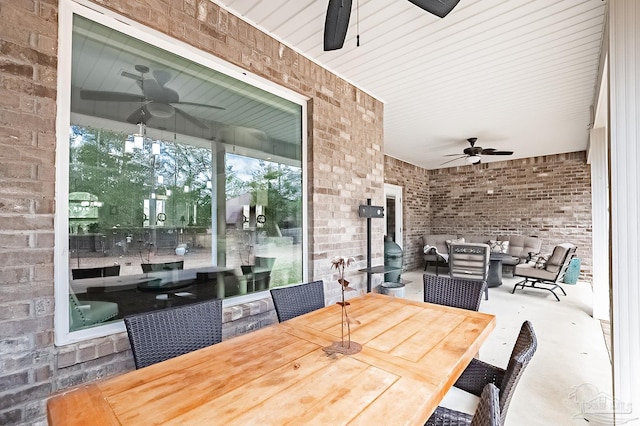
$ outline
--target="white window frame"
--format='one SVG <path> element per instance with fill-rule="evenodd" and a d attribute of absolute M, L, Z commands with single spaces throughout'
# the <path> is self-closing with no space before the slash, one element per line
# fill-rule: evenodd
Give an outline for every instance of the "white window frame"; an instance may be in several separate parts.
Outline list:
<path fill-rule="evenodd" d="M 247 71 L 224 60 L 115 13 L 86 0 L 61 0 L 59 11 L 58 72 L 56 132 L 56 154 L 55 211 L 54 222 L 55 236 L 54 259 L 54 286 L 55 308 L 54 326 L 55 344 L 59 346 L 101 337 L 125 331 L 124 323 L 120 321 L 73 332 L 69 332 L 69 284 L 68 257 L 69 253 L 68 212 L 68 191 L 70 106 L 73 15 L 76 14 L 178 55 L 297 104 L 301 106 L 302 154 L 302 223 L 304 234 L 302 247 L 303 265 L 302 275 L 304 282 L 308 280 L 308 218 L 307 145 L 307 103 L 309 98 Z M 266 291 L 223 300 L 223 306 L 230 306 L 264 298 Z"/>
<path fill-rule="evenodd" d="M 393 198 L 395 205 L 395 226 L 394 230 L 396 243 L 402 248 L 403 246 L 403 211 L 402 206 L 403 202 L 402 198 L 403 188 L 402 186 L 384 183 L 385 201 L 385 207 L 387 198 Z M 386 231 L 386 235 L 389 235 L 389 230 L 387 227 Z"/>

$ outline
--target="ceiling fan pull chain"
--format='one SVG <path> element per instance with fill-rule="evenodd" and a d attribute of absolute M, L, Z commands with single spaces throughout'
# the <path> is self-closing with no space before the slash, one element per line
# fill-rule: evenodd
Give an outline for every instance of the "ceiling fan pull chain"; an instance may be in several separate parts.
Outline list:
<path fill-rule="evenodd" d="M 360 45 L 359 25 L 359 0 L 357 0 L 356 10 L 357 16 L 357 34 L 356 39 L 357 41 L 356 46 L 359 47 Z"/>

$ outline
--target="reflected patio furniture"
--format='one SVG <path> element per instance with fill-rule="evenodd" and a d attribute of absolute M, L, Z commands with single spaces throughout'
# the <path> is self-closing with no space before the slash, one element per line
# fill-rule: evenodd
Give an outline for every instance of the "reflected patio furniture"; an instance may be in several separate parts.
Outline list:
<path fill-rule="evenodd" d="M 120 265 L 113 265 L 109 266 L 90 268 L 76 268 L 72 269 L 72 280 L 103 277 L 112 276 L 119 276 L 120 270 Z"/>
<path fill-rule="evenodd" d="M 425 426 L 502 426 L 499 399 L 499 390 L 494 384 L 488 383 L 483 389 L 476 411 L 473 415 L 448 409 L 438 406 L 433 414 L 425 424 Z"/>
<path fill-rule="evenodd" d="M 233 270 L 224 270 L 226 271 L 210 272 L 197 272 L 195 282 L 198 286 L 198 291 L 199 297 L 212 298 L 223 298 L 237 295 L 241 293 L 240 279 Z M 223 280 L 223 286 L 219 288 L 218 283 L 219 278 Z"/>
<path fill-rule="evenodd" d="M 222 300 L 216 299 L 146 313 L 131 315 L 124 318 L 125 323 L 136 367 L 138 369 L 221 342 L 222 338 Z"/>
<path fill-rule="evenodd" d="M 535 289 L 547 290 L 553 294 L 558 302 L 560 299 L 554 290 L 559 289 L 566 297 L 566 292 L 559 284 L 562 282 L 571 261 L 574 258 L 577 247 L 569 243 L 563 243 L 556 246 L 549 258 L 544 264 L 542 268 L 538 267 L 538 263 L 528 263 L 516 265 L 514 276 L 523 277 L 523 280 L 515 284 L 512 290 L 512 294 L 519 288 L 524 289 L 525 287 Z"/>
<path fill-rule="evenodd" d="M 256 256 L 254 265 L 241 265 L 242 275 L 246 278 L 247 286 L 251 288 L 251 292 L 267 290 L 269 288 L 272 269 L 276 259 L 272 257 L 262 257 Z"/>
<path fill-rule="evenodd" d="M 120 274 L 120 265 L 113 265 L 111 266 L 107 266 L 103 268 L 103 276 L 106 277 L 115 276 L 119 276 Z"/>
<path fill-rule="evenodd" d="M 532 324 L 526 320 L 522 325 L 510 357 L 506 370 L 474 358 L 463 372 L 452 388 L 445 396 L 440 405 L 445 409 L 466 412 L 470 415 L 473 411 L 473 407 L 469 406 L 469 399 L 479 397 L 485 386 L 490 383 L 494 384 L 499 388 L 500 398 L 500 412 L 501 420 L 500 425 L 504 424 L 509 405 L 517 385 L 537 348 L 537 339 Z M 455 407 L 457 401 L 464 401 L 465 407 Z"/>
<path fill-rule="evenodd" d="M 488 244 L 470 243 L 451 243 L 449 253 L 449 272 L 450 277 L 484 281 L 486 282 L 489 270 L 490 248 Z M 488 289 L 485 287 L 485 299 L 488 300 Z"/>
<path fill-rule="evenodd" d="M 455 278 L 425 274 L 423 275 L 424 293 L 424 301 L 426 302 L 476 311 L 478 311 L 482 298 L 483 292 L 486 291 L 486 281 Z"/>
<path fill-rule="evenodd" d="M 69 292 L 69 328 L 71 332 L 82 328 L 112 320 L 118 316 L 118 303 L 102 301 L 93 301 L 79 300 L 73 292 Z"/>
<path fill-rule="evenodd" d="M 321 308 L 325 307 L 324 290 L 324 284 L 322 280 L 302 284 L 283 287 L 277 287 L 270 290 L 279 322 L 282 322 Z"/>
<path fill-rule="evenodd" d="M 99 267 L 95 268 L 78 268 L 72 269 L 72 277 L 74 280 L 79 279 L 83 279 L 101 277 L 103 276 L 103 268 Z"/>
<path fill-rule="evenodd" d="M 141 266 L 143 273 L 156 272 L 172 270 L 184 270 L 184 261 L 182 260 L 180 261 L 169 262 L 159 263 L 142 263 Z"/>
<path fill-rule="evenodd" d="M 256 268 L 256 273 L 255 277 L 256 281 L 256 288 L 259 290 L 265 290 L 269 288 L 270 284 L 271 272 L 276 259 L 275 257 L 265 257 L 255 256 Z"/>

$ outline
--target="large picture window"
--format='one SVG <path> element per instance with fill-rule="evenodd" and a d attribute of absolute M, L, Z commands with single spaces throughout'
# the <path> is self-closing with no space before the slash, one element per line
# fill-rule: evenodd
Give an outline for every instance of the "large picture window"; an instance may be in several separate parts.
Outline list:
<path fill-rule="evenodd" d="M 303 280 L 303 105 L 239 80 L 224 73 L 74 13 L 72 37 L 68 161 L 68 262 L 69 333 L 120 321 L 126 315 L 214 298 L 227 298 L 248 295 Z"/>

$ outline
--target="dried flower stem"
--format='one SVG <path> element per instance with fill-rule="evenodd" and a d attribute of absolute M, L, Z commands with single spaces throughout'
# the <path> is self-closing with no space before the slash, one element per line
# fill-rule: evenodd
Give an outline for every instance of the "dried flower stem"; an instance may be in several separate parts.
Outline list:
<path fill-rule="evenodd" d="M 337 353 L 348 354 L 350 355 L 358 352 L 363 348 L 358 342 L 352 342 L 350 334 L 351 332 L 350 325 L 351 321 L 348 316 L 347 307 L 350 303 L 345 300 L 344 291 L 354 291 L 354 289 L 349 286 L 349 282 L 344 277 L 346 268 L 356 261 L 353 257 L 343 257 L 337 256 L 331 261 L 332 267 L 336 269 L 339 276 L 338 282 L 341 286 L 341 301 L 336 303 L 341 305 L 341 341 L 335 342 L 330 346 L 322 349 L 330 355 Z M 346 322 L 347 334 L 347 343 L 345 346 L 345 324 Z"/>

